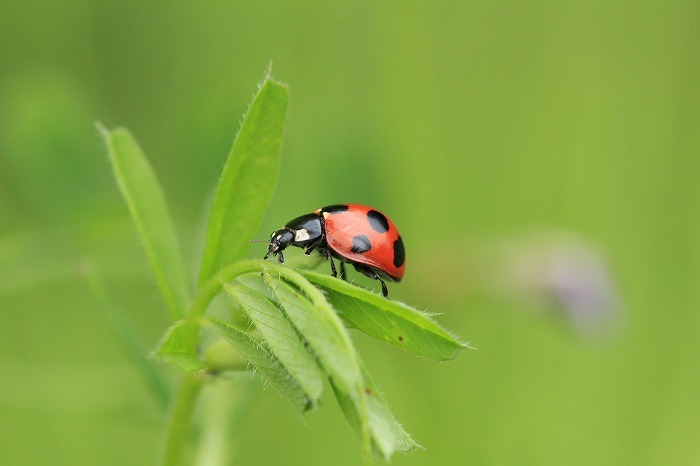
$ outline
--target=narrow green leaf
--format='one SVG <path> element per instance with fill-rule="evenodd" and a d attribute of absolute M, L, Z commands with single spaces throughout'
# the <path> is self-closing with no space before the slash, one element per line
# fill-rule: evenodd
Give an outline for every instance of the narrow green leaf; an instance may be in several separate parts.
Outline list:
<path fill-rule="evenodd" d="M 345 327 L 332 308 L 325 300 L 321 303 L 313 303 L 304 294 L 278 278 L 266 273 L 264 277 L 289 318 L 301 335 L 308 343 L 328 375 L 340 388 L 343 392 L 354 395 L 362 381 L 360 369 L 355 350 Z"/>
<path fill-rule="evenodd" d="M 195 356 L 194 349 L 196 347 L 197 335 L 197 328 L 190 323 L 184 320 L 179 320 L 169 327 L 163 336 L 155 352 L 156 355 L 163 360 L 172 364 L 184 372 L 193 372 L 204 369 L 204 364 Z"/>
<path fill-rule="evenodd" d="M 282 140 L 288 100 L 288 87 L 267 77 L 262 84 L 251 104 L 236 137 L 224 168 L 212 203 L 199 280 L 201 286 L 224 266 L 242 258 L 245 254 L 253 237 L 256 233 L 271 199 L 278 178 Z"/>
<path fill-rule="evenodd" d="M 171 396 L 171 390 L 163 374 L 155 362 L 146 358 L 148 351 L 125 312 L 113 299 L 102 276 L 93 264 L 86 264 L 84 272 L 87 281 L 100 304 L 99 308 L 111 324 L 122 343 L 130 359 L 163 409 L 167 406 Z"/>
<path fill-rule="evenodd" d="M 263 343 L 255 339 L 245 331 L 214 318 L 208 320 L 242 355 L 256 369 L 278 390 L 280 394 L 289 400 L 300 412 L 304 412 L 312 407 L 312 402 L 298 383 L 284 367 L 277 357 L 268 350 Z"/>
<path fill-rule="evenodd" d="M 368 421 L 374 452 L 387 461 L 395 451 L 406 452 L 419 446 L 396 420 L 383 396 L 372 379 L 364 364 L 362 364 L 362 372 L 364 389 L 361 395 L 365 398 L 368 417 Z M 332 385 L 338 402 L 349 423 L 359 434 L 361 430 L 360 413 L 361 408 L 356 400 L 351 399 L 333 384 Z"/>
<path fill-rule="evenodd" d="M 125 129 L 121 128 L 111 131 L 100 127 L 107 144 L 112 165 L 117 181 L 142 240 L 156 280 L 170 310 L 175 319 L 182 317 L 190 299 L 186 273 L 178 242 L 163 193 L 156 176 L 141 149 L 131 134 Z"/>
<path fill-rule="evenodd" d="M 323 390 L 323 376 L 314 357 L 305 347 L 293 326 L 279 307 L 255 290 L 242 285 L 231 286 L 226 284 L 225 289 L 242 307 L 255 325 L 262 338 L 274 354 L 305 392 L 313 404 L 317 404 Z"/>
<path fill-rule="evenodd" d="M 302 337 L 307 342 L 334 386 L 334 390 L 355 403 L 360 434 L 366 463 L 370 461 L 372 444 L 367 403 L 365 398 L 360 363 L 345 326 L 319 290 L 297 273 L 279 265 L 270 265 L 269 270 L 278 274 L 276 276 L 266 271 L 263 276 L 288 317 Z M 294 283 L 299 289 L 294 288 L 285 282 L 282 277 Z"/>
<path fill-rule="evenodd" d="M 301 275 L 322 288 L 326 293 L 326 297 L 347 324 L 378 339 L 400 347 L 414 354 L 435 360 L 448 360 L 453 358 L 462 350 L 470 347 L 443 328 L 426 314 L 397 301 L 390 300 L 378 294 L 327 275 L 304 270 L 300 270 Z"/>

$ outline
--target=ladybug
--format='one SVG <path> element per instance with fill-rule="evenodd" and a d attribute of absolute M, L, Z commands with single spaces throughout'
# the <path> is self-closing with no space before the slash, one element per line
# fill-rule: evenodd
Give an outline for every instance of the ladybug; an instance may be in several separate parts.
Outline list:
<path fill-rule="evenodd" d="M 336 258 L 340 263 L 340 278 L 345 280 L 345 263 L 352 264 L 357 271 L 380 282 L 383 296 L 389 296 L 384 278 L 399 282 L 403 277 L 405 269 L 405 250 L 402 238 L 394 224 L 384 214 L 368 206 L 357 204 L 338 204 L 321 208 L 312 213 L 300 216 L 288 222 L 281 228 L 272 233 L 268 242 L 269 247 L 265 258 L 278 256 L 279 262 L 284 262 L 283 250 L 291 245 L 306 249 L 305 254 L 310 255 L 315 249 L 329 259 L 333 277 L 338 276 L 334 261 Z"/>

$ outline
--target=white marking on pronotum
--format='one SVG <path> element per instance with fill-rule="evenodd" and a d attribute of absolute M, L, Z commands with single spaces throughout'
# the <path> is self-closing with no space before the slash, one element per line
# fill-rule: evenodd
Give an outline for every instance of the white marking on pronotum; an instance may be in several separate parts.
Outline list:
<path fill-rule="evenodd" d="M 309 234 L 307 230 L 302 228 L 303 229 L 296 230 L 295 233 L 295 242 L 299 242 L 308 240 L 310 238 Z"/>

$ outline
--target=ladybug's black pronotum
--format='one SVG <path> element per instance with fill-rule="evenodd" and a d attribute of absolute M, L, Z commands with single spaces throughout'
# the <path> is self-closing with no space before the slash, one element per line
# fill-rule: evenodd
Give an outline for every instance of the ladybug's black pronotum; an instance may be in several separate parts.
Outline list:
<path fill-rule="evenodd" d="M 304 254 L 309 255 L 316 249 L 329 259 L 333 277 L 338 276 L 333 259 L 340 260 L 340 278 L 345 279 L 345 263 L 352 264 L 356 270 L 369 277 L 380 281 L 383 295 L 388 297 L 388 291 L 383 277 L 398 282 L 403 278 L 405 267 L 405 251 L 402 239 L 396 227 L 384 214 L 368 206 L 357 204 L 339 204 L 325 207 L 287 222 L 282 228 L 273 232 L 270 237 L 268 251 L 264 258 L 277 256 L 280 262 L 284 262 L 283 250 L 291 245 L 307 249 Z"/>

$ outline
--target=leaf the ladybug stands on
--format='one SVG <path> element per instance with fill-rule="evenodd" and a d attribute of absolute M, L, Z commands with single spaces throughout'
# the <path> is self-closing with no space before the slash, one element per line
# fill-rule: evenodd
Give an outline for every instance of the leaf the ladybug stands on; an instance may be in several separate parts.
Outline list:
<path fill-rule="evenodd" d="M 337 309 L 339 316 L 350 326 L 378 339 L 402 348 L 407 351 L 426 358 L 440 361 L 454 359 L 464 348 L 470 348 L 469 344 L 461 341 L 441 326 L 426 313 L 394 300 L 388 300 L 366 289 L 334 278 L 324 274 L 301 270 L 302 275 L 310 281 L 323 289 L 329 302 Z"/>

